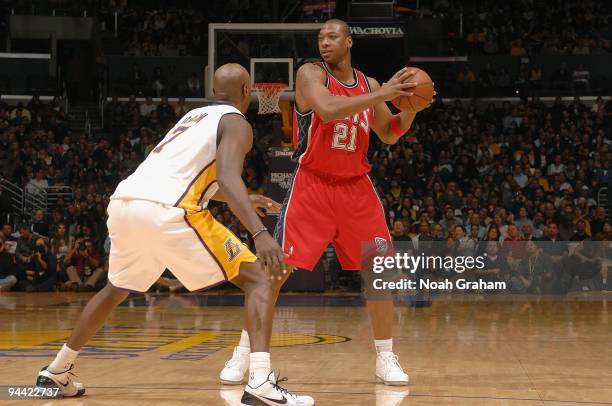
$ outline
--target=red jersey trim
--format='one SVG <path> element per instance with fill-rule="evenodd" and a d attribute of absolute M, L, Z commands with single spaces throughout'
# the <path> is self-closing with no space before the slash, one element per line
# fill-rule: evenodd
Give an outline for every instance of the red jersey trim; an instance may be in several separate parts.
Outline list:
<path fill-rule="evenodd" d="M 341 81 L 333 75 L 333 74 L 325 62 L 321 61 L 320 64 L 324 69 L 329 77 L 331 77 L 343 87 L 348 89 L 352 89 L 356 88 L 359 84 L 359 76 L 356 69 L 352 67 L 355 82 L 353 85 L 349 85 Z"/>

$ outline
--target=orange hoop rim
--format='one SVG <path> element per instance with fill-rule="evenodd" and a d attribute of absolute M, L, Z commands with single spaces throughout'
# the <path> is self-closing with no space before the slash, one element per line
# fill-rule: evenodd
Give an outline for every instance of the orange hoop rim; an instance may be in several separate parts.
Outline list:
<path fill-rule="evenodd" d="M 265 93 L 272 94 L 275 92 L 281 91 L 289 86 L 285 83 L 279 82 L 261 82 L 257 83 L 254 83 L 253 88 L 256 90 L 261 91 Z"/>

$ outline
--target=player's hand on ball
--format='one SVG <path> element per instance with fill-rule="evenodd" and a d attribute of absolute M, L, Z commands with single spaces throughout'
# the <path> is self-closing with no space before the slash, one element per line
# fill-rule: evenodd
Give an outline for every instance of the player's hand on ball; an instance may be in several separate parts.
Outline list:
<path fill-rule="evenodd" d="M 265 196 L 257 194 L 250 194 L 249 197 L 252 205 L 255 210 L 260 217 L 264 217 L 268 214 L 280 212 L 281 204 Z"/>
<path fill-rule="evenodd" d="M 406 68 L 402 68 L 397 72 L 386 82 L 382 84 L 379 90 L 378 90 L 383 97 L 385 101 L 390 101 L 399 96 L 411 96 L 414 94 L 409 90 L 417 86 L 417 83 L 410 81 L 410 78 L 415 75 L 416 71 Z"/>
<path fill-rule="evenodd" d="M 284 253 L 279 245 L 267 231 L 255 237 L 254 243 L 257 256 L 260 260 L 262 265 L 269 273 L 272 278 L 282 279 L 282 275 L 287 273 L 287 268 L 284 262 Z"/>

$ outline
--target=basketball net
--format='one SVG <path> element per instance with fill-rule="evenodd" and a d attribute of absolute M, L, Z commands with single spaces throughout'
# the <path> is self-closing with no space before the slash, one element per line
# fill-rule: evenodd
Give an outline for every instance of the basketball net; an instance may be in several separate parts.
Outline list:
<path fill-rule="evenodd" d="M 276 113 L 281 113 L 278 103 L 281 95 L 287 85 L 283 83 L 255 83 L 254 88 L 259 91 L 257 93 L 259 104 L 258 114 L 262 115 Z"/>

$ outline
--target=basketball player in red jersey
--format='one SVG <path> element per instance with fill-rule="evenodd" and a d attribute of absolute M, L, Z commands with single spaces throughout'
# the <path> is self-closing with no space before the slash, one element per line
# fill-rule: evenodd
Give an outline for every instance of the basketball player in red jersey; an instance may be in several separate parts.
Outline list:
<path fill-rule="evenodd" d="M 360 270 L 362 242 L 371 242 L 377 246 L 391 246 L 391 240 L 382 205 L 368 174 L 370 167 L 367 161 L 370 128 L 374 130 L 381 141 L 387 144 L 395 144 L 410 127 L 417 113 L 405 111 L 393 116 L 385 102 L 401 95 L 409 97 L 411 88 L 417 85 L 409 80 L 414 73 L 405 68 L 399 71 L 387 82 L 382 85 L 351 66 L 352 39 L 346 22 L 334 19 L 326 22 L 318 33 L 318 43 L 322 61 L 301 66 L 297 72 L 296 85 L 296 109 L 294 119 L 294 158 L 298 164 L 277 223 L 275 237 L 284 250 L 287 264 L 303 269 L 312 270 L 329 243 L 333 243 L 342 268 L 346 270 Z M 376 367 L 376 380 L 389 385 L 406 385 L 410 379 L 402 369 L 392 348 L 393 303 L 389 294 L 388 300 L 367 300 L 367 307 L 373 330 L 377 354 Z M 240 343 L 221 375 L 222 383 L 241 383 L 248 364 L 248 337 L 244 330 Z M 366 283 L 371 283 L 371 269 L 362 275 Z"/>

